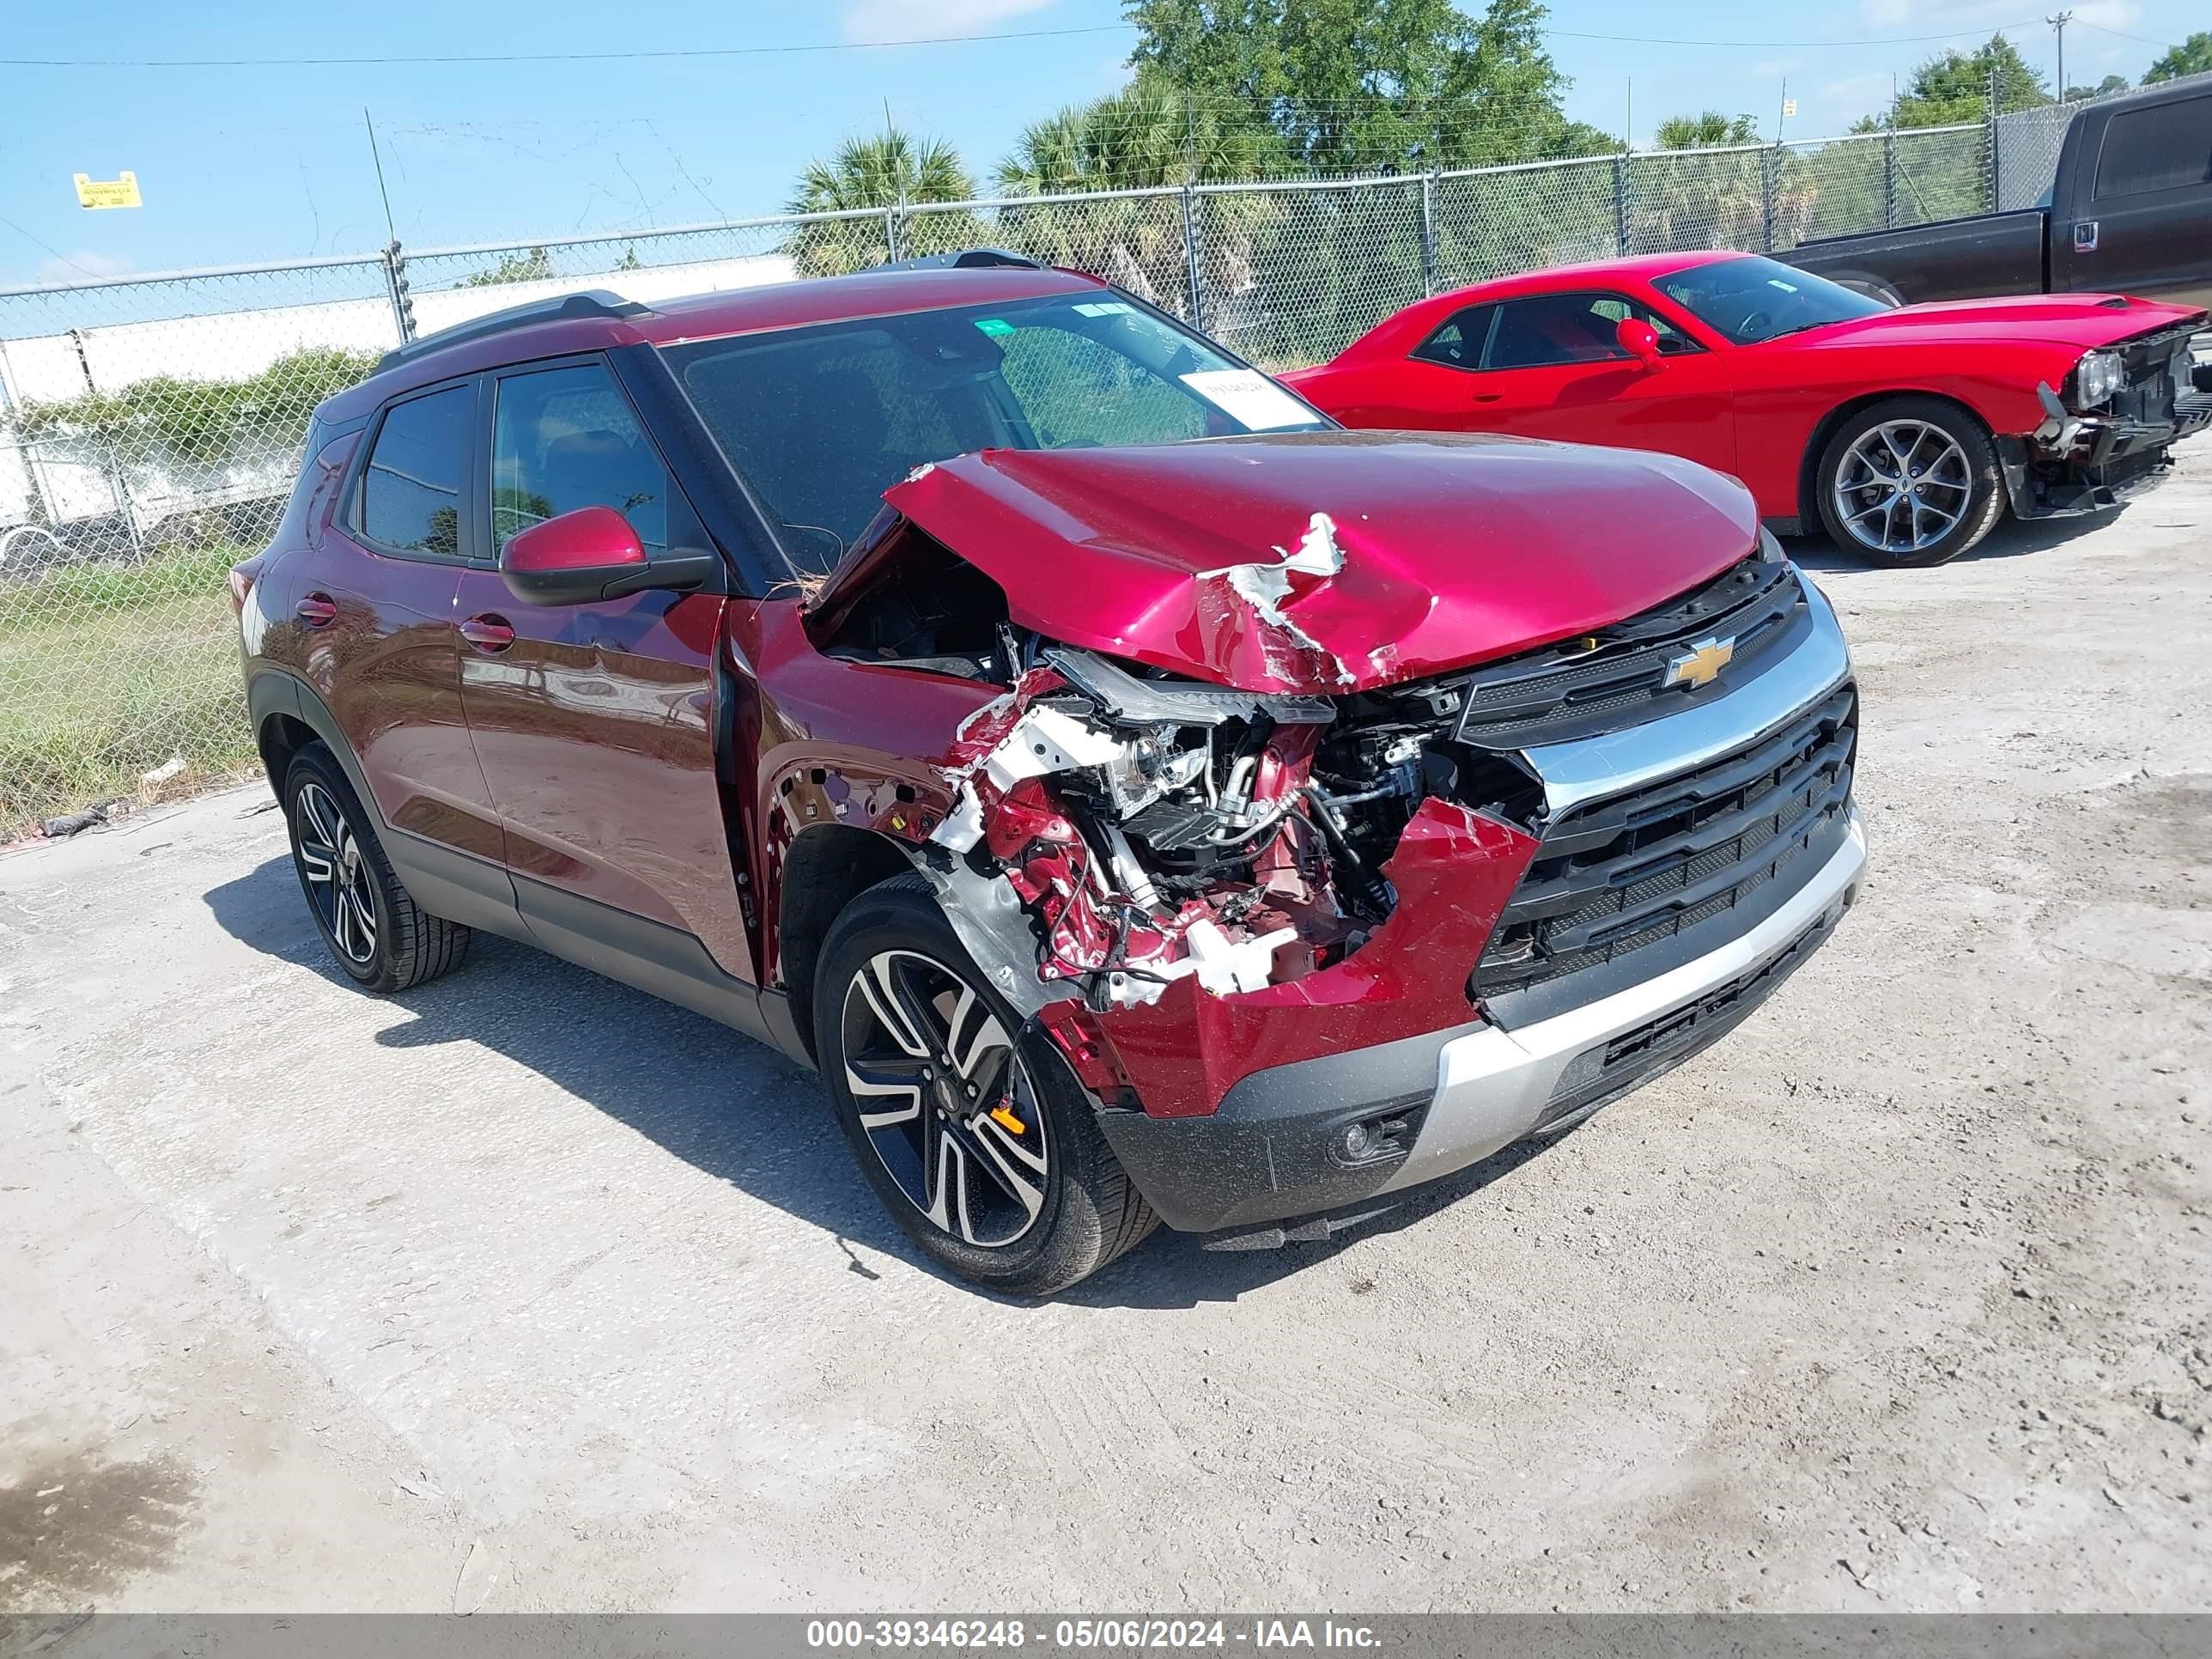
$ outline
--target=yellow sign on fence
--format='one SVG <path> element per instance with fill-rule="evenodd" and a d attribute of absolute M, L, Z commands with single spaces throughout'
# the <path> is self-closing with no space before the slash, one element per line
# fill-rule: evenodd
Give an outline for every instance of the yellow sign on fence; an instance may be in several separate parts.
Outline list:
<path fill-rule="evenodd" d="M 73 176 L 81 207 L 88 210 L 142 207 L 143 203 L 135 172 L 125 170 L 114 180 L 95 180 L 81 172 Z"/>

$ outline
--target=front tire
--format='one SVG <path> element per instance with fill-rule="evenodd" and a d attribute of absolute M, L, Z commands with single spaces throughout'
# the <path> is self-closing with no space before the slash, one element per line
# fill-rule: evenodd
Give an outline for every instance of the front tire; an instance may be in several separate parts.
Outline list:
<path fill-rule="evenodd" d="M 1871 563 L 1911 567 L 1934 566 L 1957 556 L 1981 540 L 1997 522 L 2006 499 L 1995 447 L 1978 420 L 1957 405 L 1929 397 L 1899 397 L 1883 400 L 1850 416 L 1832 434 L 1818 465 L 1814 486 L 1822 523 L 1840 548 Z"/>
<path fill-rule="evenodd" d="M 838 1120 L 866 1177 L 902 1229 L 929 1256 L 967 1280 L 1006 1293 L 1047 1296 L 1074 1284 L 1141 1242 L 1157 1220 L 1106 1145 L 1090 1099 L 1047 1038 L 1030 1031 L 974 966 L 921 876 L 908 872 L 866 890 L 842 912 L 824 941 L 813 1000 L 817 1054 Z"/>
<path fill-rule="evenodd" d="M 385 994 L 406 989 L 457 968 L 466 955 L 471 929 L 422 912 L 397 878 L 369 819 L 329 748 L 317 742 L 300 750 L 286 772 L 283 797 L 295 869 L 311 914 L 334 960 L 348 977 L 368 991 Z"/>

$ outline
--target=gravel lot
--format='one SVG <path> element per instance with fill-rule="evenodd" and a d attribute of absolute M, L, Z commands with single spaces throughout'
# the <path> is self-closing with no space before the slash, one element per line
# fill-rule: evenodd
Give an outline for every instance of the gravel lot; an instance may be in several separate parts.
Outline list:
<path fill-rule="evenodd" d="M 507 943 L 483 939 L 462 975 L 389 1003 L 359 996 L 324 965 L 264 791 L 228 793 L 0 860 L 0 1608 L 1179 1608 L 1182 1607 L 2212 1609 L 2212 439 L 2197 440 L 2165 488 L 2089 528 L 2002 531 L 1967 561 L 1933 572 L 1866 573 L 1805 544 L 1857 647 L 1867 707 L 1861 793 L 1875 864 L 1869 894 L 1832 946 L 1729 1041 L 1536 1156 L 1505 1158 L 1352 1240 L 1258 1255 L 1208 1255 L 1170 1235 L 1055 1304 L 994 1302 L 925 1271 L 878 1212 L 806 1074 L 705 1022 Z"/>

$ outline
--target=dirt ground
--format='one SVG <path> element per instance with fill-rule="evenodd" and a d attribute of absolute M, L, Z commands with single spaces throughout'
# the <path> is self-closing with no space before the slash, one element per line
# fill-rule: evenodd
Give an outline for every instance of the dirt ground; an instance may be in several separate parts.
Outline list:
<path fill-rule="evenodd" d="M 704 1021 L 496 939 L 452 980 L 381 1003 L 337 982 L 304 912 L 265 791 L 232 792 L 0 861 L 0 1608 L 1371 1608 L 2212 1609 L 2212 437 L 2160 491 L 2094 525 L 1999 532 L 1976 556 L 1936 572 L 1863 572 L 1804 544 L 1858 651 L 1871 887 L 1832 945 L 1729 1041 L 1535 1156 L 1509 1156 L 1352 1239 L 1264 1255 L 1208 1255 L 1170 1235 L 1055 1304 L 993 1301 L 925 1271 L 877 1209 L 807 1075 Z"/>

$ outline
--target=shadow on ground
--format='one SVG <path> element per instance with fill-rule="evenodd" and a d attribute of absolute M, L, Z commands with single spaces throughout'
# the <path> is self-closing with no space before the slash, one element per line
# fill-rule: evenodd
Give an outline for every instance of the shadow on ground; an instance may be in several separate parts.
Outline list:
<path fill-rule="evenodd" d="M 1976 546 L 1950 562 L 1964 564 L 2031 556 L 2067 544 L 2113 521 L 2115 515 L 2128 513 L 2132 503 L 2124 502 L 2113 508 L 2073 517 L 2022 521 L 2008 515 Z M 1789 556 L 1804 568 L 1817 572 L 1856 571 L 1881 568 L 1875 562 L 1844 553 L 1826 534 L 1791 537 L 1784 543 Z M 1908 576 L 1914 573 L 1911 568 L 1899 567 L 1896 574 Z"/>
<path fill-rule="evenodd" d="M 706 1173 L 829 1233 L 844 1246 L 848 1272 L 878 1277 L 853 1245 L 895 1256 L 947 1278 L 899 1232 L 855 1166 L 813 1073 L 714 1022 L 522 945 L 479 933 L 465 966 L 450 977 L 387 1000 L 409 1017 L 376 1033 L 387 1048 L 476 1043 L 507 1056 Z M 1424 1192 L 1406 1206 L 1322 1243 L 1265 1251 L 1212 1252 L 1164 1229 L 1133 1254 L 1060 1298 L 1083 1305 L 1168 1309 L 1232 1299 L 1337 1253 L 1351 1240 L 1405 1225 L 1520 1166 L 1534 1152 L 1511 1150 Z M 352 989 L 330 957 L 306 910 L 289 854 L 204 894 L 214 919 L 232 936 L 268 955 Z"/>

